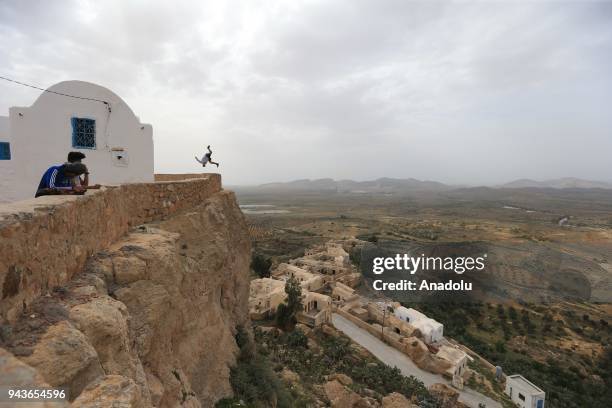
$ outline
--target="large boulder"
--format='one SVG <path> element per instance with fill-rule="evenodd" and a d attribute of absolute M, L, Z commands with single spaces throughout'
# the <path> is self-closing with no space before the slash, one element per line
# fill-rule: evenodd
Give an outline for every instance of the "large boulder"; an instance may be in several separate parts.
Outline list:
<path fill-rule="evenodd" d="M 412 336 L 404 339 L 403 340 L 405 352 L 415 363 L 419 368 L 437 374 L 446 374 L 447 371 L 452 365 L 447 361 L 430 353 L 426 344 L 419 338 Z"/>
<path fill-rule="evenodd" d="M 126 376 L 133 379 L 139 387 L 142 395 L 142 400 L 147 402 L 151 399 L 144 370 L 140 361 L 135 355 L 130 344 L 128 324 L 128 314 L 126 305 L 107 296 L 95 298 L 88 302 L 73 307 L 70 312 L 70 317 L 76 328 L 83 332 L 98 354 L 98 358 L 105 373 Z"/>
<path fill-rule="evenodd" d="M 327 382 L 324 386 L 325 393 L 330 403 L 332 408 L 351 408 L 356 407 L 361 398 L 360 396 L 346 387 L 336 380 L 332 380 Z"/>
<path fill-rule="evenodd" d="M 419 362 L 426 358 L 428 354 L 430 354 L 428 349 L 424 342 L 420 339 L 414 336 L 403 339 L 403 342 L 405 345 L 406 354 L 415 362 Z"/>
<path fill-rule="evenodd" d="M 412 408 L 417 407 L 410 402 L 405 396 L 399 393 L 395 392 L 382 398 L 382 408 Z"/>
<path fill-rule="evenodd" d="M 456 390 L 445 384 L 439 383 L 435 383 L 428 388 L 430 392 L 437 400 L 439 404 L 440 408 L 462 408 L 466 406 L 458 401 L 459 394 Z"/>
<path fill-rule="evenodd" d="M 0 347 L 0 387 L 5 389 L 10 387 L 14 389 L 29 388 L 48 388 L 50 386 L 38 372 L 33 368 L 24 363 L 5 350 Z M 0 401 L 0 407 L 18 406 L 22 408 L 63 408 L 68 406 L 67 402 L 63 401 L 43 402 L 30 403 L 24 402 L 14 405 L 9 402 L 4 403 Z"/>
<path fill-rule="evenodd" d="M 336 380 L 346 386 L 352 385 L 353 381 L 349 376 L 348 376 L 344 374 L 340 373 L 334 373 L 329 376 L 329 381 Z"/>
<path fill-rule="evenodd" d="M 71 399 L 78 395 L 87 384 L 104 374 L 96 351 L 87 340 L 86 336 L 67 321 L 62 321 L 50 327 L 34 347 L 32 354 L 22 358 L 22 361 L 38 370 L 48 384 L 54 387 L 67 387 Z"/>
<path fill-rule="evenodd" d="M 369 397 L 362 397 L 342 384 L 337 380 L 332 380 L 325 383 L 324 387 L 325 395 L 329 401 L 332 408 L 378 408 L 379 406 L 378 402 L 374 399 Z M 349 377 L 345 376 L 344 380 Z"/>
<path fill-rule="evenodd" d="M 108 375 L 100 378 L 86 387 L 78 398 L 72 403 L 71 408 L 107 407 L 119 407 L 144 408 L 149 406 L 142 403 L 141 394 L 139 387 L 130 379 L 126 377 L 118 375 Z"/>
<path fill-rule="evenodd" d="M 145 279 L 147 266 L 145 261 L 137 257 L 132 256 L 130 257 L 124 257 L 120 256 L 112 259 L 113 265 L 114 279 L 117 284 L 124 285 L 143 279 Z"/>

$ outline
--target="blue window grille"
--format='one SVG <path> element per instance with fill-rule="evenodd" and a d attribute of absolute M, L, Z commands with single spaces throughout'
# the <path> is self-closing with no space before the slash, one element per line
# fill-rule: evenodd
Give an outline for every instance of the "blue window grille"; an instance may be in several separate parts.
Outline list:
<path fill-rule="evenodd" d="M 0 142 L 0 160 L 11 160 L 10 143 L 6 142 Z"/>
<path fill-rule="evenodd" d="M 77 118 L 71 118 L 72 130 L 72 146 L 75 148 L 94 149 L 96 148 L 95 127 L 95 119 Z"/>

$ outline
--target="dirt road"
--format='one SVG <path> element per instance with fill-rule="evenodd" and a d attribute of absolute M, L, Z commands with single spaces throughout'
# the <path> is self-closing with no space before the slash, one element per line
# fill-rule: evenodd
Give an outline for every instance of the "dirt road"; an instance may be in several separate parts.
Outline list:
<path fill-rule="evenodd" d="M 381 361 L 390 366 L 399 368 L 404 375 L 408 376 L 412 375 L 424 383 L 428 387 L 435 383 L 451 384 L 448 380 L 441 376 L 423 370 L 416 366 L 409 357 L 402 353 L 398 350 L 388 345 L 366 331 L 345 318 L 337 314 L 333 314 L 332 320 L 335 327 L 357 343 L 365 348 Z M 471 389 L 465 387 L 462 391 L 458 391 L 460 395 L 459 401 L 473 408 L 478 408 L 480 403 L 484 403 L 486 408 L 502 408 L 501 404 Z"/>

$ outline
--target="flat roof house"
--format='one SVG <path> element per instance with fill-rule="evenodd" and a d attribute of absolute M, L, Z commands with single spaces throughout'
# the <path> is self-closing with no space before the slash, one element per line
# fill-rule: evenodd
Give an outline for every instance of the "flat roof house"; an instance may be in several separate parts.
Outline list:
<path fill-rule="evenodd" d="M 466 353 L 456 348 L 442 345 L 436 355 L 441 358 L 449 362 L 451 366 L 447 371 L 447 375 L 452 378 L 455 377 L 460 377 L 464 375 L 467 369 L 468 357 Z"/>
<path fill-rule="evenodd" d="M 415 309 L 400 306 L 394 309 L 394 315 L 401 320 L 408 323 L 420 331 L 426 343 L 431 344 L 441 341 L 443 337 L 443 325 L 435 320 L 428 317 Z"/>
<path fill-rule="evenodd" d="M 323 324 L 331 322 L 331 318 L 332 302 L 329 296 L 313 292 L 306 292 L 302 299 L 304 308 L 301 312 L 298 313 L 296 317 L 298 322 L 313 327 L 318 327 Z"/>
<path fill-rule="evenodd" d="M 285 281 L 291 276 L 293 276 L 299 281 L 302 288 L 307 291 L 316 291 L 322 288 L 324 284 L 323 276 L 311 273 L 294 265 L 285 263 L 281 263 L 271 274 L 273 278 Z"/>
<path fill-rule="evenodd" d="M 518 374 L 507 376 L 506 381 L 505 392 L 516 405 L 521 408 L 544 408 L 545 400 L 545 392 L 522 376 Z"/>
<path fill-rule="evenodd" d="M 276 312 L 278 305 L 283 302 L 286 297 L 286 294 L 284 290 L 285 284 L 283 281 L 269 278 L 261 278 L 250 281 L 249 314 L 252 320 L 257 320 L 265 318 Z"/>
<path fill-rule="evenodd" d="M 332 300 L 339 302 L 347 302 L 358 299 L 359 295 L 355 291 L 355 290 L 348 286 L 340 282 L 336 282 L 333 284 L 332 295 Z"/>

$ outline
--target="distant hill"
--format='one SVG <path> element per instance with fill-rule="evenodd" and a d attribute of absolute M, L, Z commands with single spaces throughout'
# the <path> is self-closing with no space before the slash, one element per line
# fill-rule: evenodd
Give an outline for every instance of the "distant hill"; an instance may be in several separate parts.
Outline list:
<path fill-rule="evenodd" d="M 260 185 L 258 189 L 273 190 L 316 191 L 323 191 L 353 193 L 377 193 L 386 192 L 390 193 L 414 191 L 439 191 L 452 189 L 453 187 L 434 181 L 423 181 L 411 178 L 407 179 L 380 178 L 372 181 L 336 180 L 328 178 L 312 180 L 305 179 L 281 183 L 269 183 Z"/>
<path fill-rule="evenodd" d="M 539 181 L 528 179 L 520 179 L 498 186 L 504 188 L 555 188 L 559 189 L 566 188 L 584 188 L 586 189 L 593 188 L 612 189 L 612 183 L 601 182 L 574 178 L 561 178 L 543 181 Z"/>
<path fill-rule="evenodd" d="M 252 190 L 274 192 L 281 192 L 285 191 L 351 193 L 357 194 L 380 193 L 440 192 L 447 192 L 452 190 L 465 191 L 487 195 L 494 194 L 496 190 L 505 189 L 612 189 L 612 183 L 594 181 L 568 177 L 541 181 L 529 179 L 521 179 L 493 187 L 478 186 L 470 187 L 455 185 L 449 185 L 434 181 L 426 180 L 419 180 L 412 178 L 403 179 L 389 178 L 381 178 L 369 181 L 337 180 L 331 178 L 313 179 L 301 179 L 288 182 L 277 182 L 262 184 L 258 186 L 233 186 L 241 190 Z"/>

